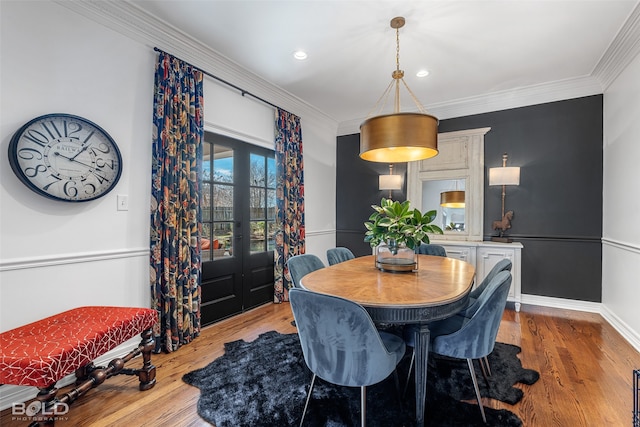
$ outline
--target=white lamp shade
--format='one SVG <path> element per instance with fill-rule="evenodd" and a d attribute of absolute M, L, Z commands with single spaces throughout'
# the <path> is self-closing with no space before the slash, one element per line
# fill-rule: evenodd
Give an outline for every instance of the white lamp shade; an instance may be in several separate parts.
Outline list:
<path fill-rule="evenodd" d="M 519 185 L 520 177 L 520 167 L 498 167 L 494 168 L 489 168 L 489 186 L 502 185 Z"/>
<path fill-rule="evenodd" d="M 402 175 L 379 175 L 379 190 L 398 190 L 402 189 Z"/>

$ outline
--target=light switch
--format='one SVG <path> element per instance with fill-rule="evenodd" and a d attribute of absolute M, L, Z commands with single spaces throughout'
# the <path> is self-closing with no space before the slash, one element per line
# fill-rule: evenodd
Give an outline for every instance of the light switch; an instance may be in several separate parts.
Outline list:
<path fill-rule="evenodd" d="M 128 195 L 117 195 L 117 210 L 120 211 L 126 211 L 130 208 L 129 207 Z"/>

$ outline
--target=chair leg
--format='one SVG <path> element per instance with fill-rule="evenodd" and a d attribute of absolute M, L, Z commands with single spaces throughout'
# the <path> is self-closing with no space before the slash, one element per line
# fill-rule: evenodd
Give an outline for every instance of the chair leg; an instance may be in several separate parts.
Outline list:
<path fill-rule="evenodd" d="M 484 378 L 486 383 L 488 384 L 488 376 L 487 369 L 485 365 L 485 358 L 480 358 L 482 359 L 478 359 L 482 372 Z"/>
<path fill-rule="evenodd" d="M 361 426 L 364 427 L 366 426 L 366 386 L 361 386 Z"/>
<path fill-rule="evenodd" d="M 403 399 L 406 394 L 408 387 L 410 379 L 410 377 L 414 363 L 415 359 L 415 348 L 412 352 L 409 369 L 408 372 L 406 381 L 402 395 Z"/>
<path fill-rule="evenodd" d="M 311 382 L 304 408 L 300 423 L 300 427 L 302 427 L 307 408 L 311 397 L 316 377 L 316 375 L 314 372 Z"/>
<path fill-rule="evenodd" d="M 473 365 L 473 360 L 469 358 L 468 357 L 467 361 L 470 371 L 475 391 L 478 403 L 481 413 L 483 421 L 486 425 L 486 418 L 483 406 L 481 401 L 481 397 L 474 368 Z"/>
<path fill-rule="evenodd" d="M 402 397 L 400 394 L 400 384 L 399 377 L 397 369 L 395 369 L 393 373 L 394 377 L 394 380 L 396 391 L 397 400 L 400 407 L 402 407 Z"/>
<path fill-rule="evenodd" d="M 489 362 L 488 360 L 488 356 L 486 356 L 482 359 L 484 360 L 488 375 L 489 376 L 491 376 L 492 375 Z"/>

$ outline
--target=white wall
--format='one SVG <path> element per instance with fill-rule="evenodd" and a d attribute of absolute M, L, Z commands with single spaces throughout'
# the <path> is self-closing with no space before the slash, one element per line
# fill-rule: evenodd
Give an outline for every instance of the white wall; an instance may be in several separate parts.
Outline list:
<path fill-rule="evenodd" d="M 629 66 L 622 72 L 604 93 L 604 127 L 605 131 L 604 148 L 603 229 L 603 289 L 602 302 L 605 315 L 640 349 L 640 315 L 638 315 L 638 299 L 640 295 L 640 198 L 638 187 L 640 180 L 640 119 L 640 57 L 636 56 Z"/>
<path fill-rule="evenodd" d="M 118 305 L 149 306 L 148 271 L 148 255 L 151 131 L 154 52 L 57 5 L 47 2 L 1 2 L 1 103 L 0 132 L 0 221 L 0 328 L 4 330 L 80 305 Z M 27 189 L 11 171 L 6 154 L 11 136 L 22 125 L 34 117 L 53 112 L 71 113 L 87 118 L 104 128 L 115 140 L 121 151 L 124 167 L 120 181 L 112 192 L 99 200 L 83 203 L 65 203 L 46 199 Z M 129 195 L 129 211 L 116 211 L 117 194 Z"/>
<path fill-rule="evenodd" d="M 72 307 L 88 305 L 149 306 L 148 256 L 151 130 L 155 53 L 150 42 L 140 41 L 50 1 L 1 1 L 0 130 L 0 330 L 4 331 Z M 101 199 L 84 203 L 64 203 L 46 199 L 27 189 L 11 171 L 6 154 L 11 136 L 22 125 L 34 117 L 53 112 L 64 112 L 83 116 L 107 130 L 116 141 L 122 153 L 124 168 L 121 179 L 113 191 Z M 327 248 L 335 245 L 335 149 L 337 125 L 307 112 L 301 113 L 284 105 L 285 109 L 301 116 L 304 145 L 308 251 L 323 255 Z M 260 144 L 272 140 L 274 119 L 273 110 L 227 89 L 219 91 L 208 82 L 205 88 L 205 120 L 207 128 Z M 129 211 L 116 211 L 117 194 L 129 195 Z M 220 110 L 233 113 L 218 118 Z M 245 113 L 251 115 L 251 120 L 241 120 Z M 170 52 L 181 58 L 180 52 Z M 233 83 L 243 86 L 242 80 Z"/>

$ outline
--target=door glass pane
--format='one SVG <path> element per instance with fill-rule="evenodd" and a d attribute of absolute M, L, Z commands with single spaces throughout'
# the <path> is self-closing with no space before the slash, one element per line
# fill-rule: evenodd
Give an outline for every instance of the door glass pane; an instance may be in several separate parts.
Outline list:
<path fill-rule="evenodd" d="M 213 216 L 213 221 L 228 221 L 234 219 L 233 210 L 233 186 L 229 185 L 215 184 L 213 187 L 214 209 Z"/>
<path fill-rule="evenodd" d="M 275 221 L 268 221 L 267 224 L 267 251 L 271 251 L 275 249 L 275 239 L 276 225 Z"/>
<path fill-rule="evenodd" d="M 250 220 L 265 219 L 266 216 L 265 211 L 265 190 L 258 188 L 250 188 Z"/>
<path fill-rule="evenodd" d="M 276 186 L 276 170 L 275 157 L 269 157 L 267 160 L 267 187 L 271 188 L 275 188 Z"/>
<path fill-rule="evenodd" d="M 219 145 L 214 145 L 213 176 L 213 180 L 217 182 L 223 182 L 230 183 L 234 182 L 233 171 L 233 149 Z"/>
<path fill-rule="evenodd" d="M 260 252 L 265 251 L 265 221 L 250 221 L 251 235 L 251 245 L 250 249 L 251 253 Z"/>
<path fill-rule="evenodd" d="M 202 219 L 203 223 L 211 221 L 211 199 L 210 195 L 211 189 L 211 184 L 204 182 L 202 184 L 202 190 L 200 204 L 202 212 Z"/>
<path fill-rule="evenodd" d="M 274 190 L 267 190 L 267 219 L 275 219 L 276 211 L 276 191 Z"/>
<path fill-rule="evenodd" d="M 251 153 L 250 158 L 250 182 L 249 180 L 251 186 L 256 186 L 265 187 L 265 178 L 266 174 L 265 165 L 265 158 L 266 157 Z"/>
<path fill-rule="evenodd" d="M 214 225 L 214 230 L 212 244 L 212 251 L 214 260 L 219 258 L 233 256 L 233 222 L 216 222 Z"/>
<path fill-rule="evenodd" d="M 211 254 L 212 247 L 211 240 L 211 232 L 209 223 L 203 223 L 202 227 L 201 242 L 201 253 L 202 261 L 209 261 L 212 259 Z"/>

